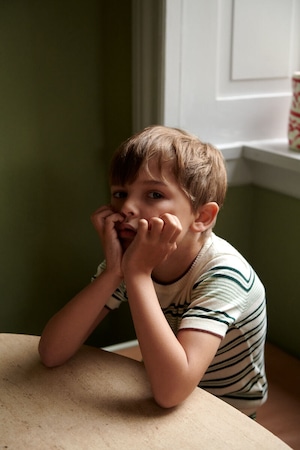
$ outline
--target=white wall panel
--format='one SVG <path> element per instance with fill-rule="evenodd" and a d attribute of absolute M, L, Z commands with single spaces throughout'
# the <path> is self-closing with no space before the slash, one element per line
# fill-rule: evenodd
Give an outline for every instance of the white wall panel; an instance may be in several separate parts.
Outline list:
<path fill-rule="evenodd" d="M 241 51 L 237 56 L 234 52 L 234 47 L 237 37 L 236 26 L 242 28 L 242 23 L 238 24 L 237 18 L 235 12 L 235 7 L 238 3 L 252 5 L 251 0 L 219 0 L 218 17 L 217 76 L 217 98 L 221 100 L 242 98 L 246 99 L 257 97 L 274 97 L 279 96 L 289 97 L 291 90 L 291 74 L 300 67 L 300 50 L 298 45 L 298 39 L 300 42 L 299 29 L 297 26 L 297 20 L 300 21 L 299 11 L 296 7 L 300 0 L 274 0 L 280 2 L 281 6 L 286 4 L 291 6 L 286 8 L 286 14 L 289 19 L 291 26 L 288 31 L 289 39 L 287 41 L 286 53 L 289 57 L 278 58 L 277 66 L 283 65 L 282 73 L 286 70 L 286 75 L 279 77 L 273 72 L 269 78 L 262 78 L 262 72 L 266 73 L 265 66 L 261 67 L 259 61 L 265 59 L 259 54 L 263 51 L 257 46 L 253 49 L 253 53 L 257 53 L 256 57 L 252 54 L 253 69 L 250 68 L 249 72 L 246 76 L 246 67 L 249 66 L 249 53 L 244 48 L 244 55 Z M 233 67 L 239 68 L 245 78 L 236 80 L 233 79 Z M 265 36 L 269 33 L 267 27 L 265 27 Z M 259 4 L 269 0 L 259 0 Z M 257 6 L 257 17 L 259 14 L 260 10 Z M 243 20 L 247 23 L 247 16 Z M 280 36 L 287 38 L 286 34 Z M 255 27 L 252 34 L 256 33 Z M 264 47 L 269 47 L 265 42 Z M 238 14 L 239 17 L 244 15 Z"/>
<path fill-rule="evenodd" d="M 264 79 L 288 77 L 290 74 L 290 65 L 292 22 L 293 0 L 234 0 L 233 5 L 232 38 L 232 80 L 255 79 Z"/>
<path fill-rule="evenodd" d="M 291 97 L 291 78 L 293 71 L 300 70 L 299 44 L 300 40 L 300 0 L 166 0 L 165 66 L 164 91 L 164 109 L 163 120 L 165 124 L 185 128 L 216 144 L 223 144 L 240 141 L 286 138 L 287 123 Z M 269 45 L 276 41 L 276 52 Z M 265 54 L 269 54 L 267 62 Z"/>
<path fill-rule="evenodd" d="M 237 184 L 253 182 L 261 186 L 299 198 L 300 155 L 289 150 L 287 143 L 287 126 L 291 97 L 291 77 L 293 72 L 300 69 L 300 0 L 132 0 L 133 10 L 133 52 L 134 56 L 133 73 L 133 119 L 135 131 L 145 126 L 156 123 L 182 127 L 215 144 L 223 151 L 226 161 L 229 183 Z M 271 57 L 275 60 L 270 64 L 265 62 L 262 53 L 268 53 L 270 42 L 278 39 L 276 46 L 278 52 Z M 251 54 L 252 62 L 250 66 L 247 58 Z M 253 30 L 254 39 L 249 43 Z"/>

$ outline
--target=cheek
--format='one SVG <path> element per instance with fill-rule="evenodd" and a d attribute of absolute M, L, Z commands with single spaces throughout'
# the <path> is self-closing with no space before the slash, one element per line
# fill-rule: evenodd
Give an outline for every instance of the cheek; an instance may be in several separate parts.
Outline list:
<path fill-rule="evenodd" d="M 139 213 L 140 217 L 145 219 L 148 220 L 153 217 L 155 216 L 157 217 L 165 211 L 165 210 L 161 205 L 150 203 L 152 204 L 149 204 L 145 202 L 145 204 L 139 206 Z"/>
<path fill-rule="evenodd" d="M 119 213 L 121 211 L 122 205 L 121 201 L 118 200 L 114 198 L 111 198 L 111 200 L 110 204 L 114 212 L 118 212 Z"/>

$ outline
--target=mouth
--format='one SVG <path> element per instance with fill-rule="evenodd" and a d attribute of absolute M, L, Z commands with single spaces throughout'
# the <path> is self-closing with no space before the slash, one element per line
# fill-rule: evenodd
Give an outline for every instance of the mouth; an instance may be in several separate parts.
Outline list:
<path fill-rule="evenodd" d="M 132 230 L 126 229 L 122 230 L 119 230 L 118 235 L 119 238 L 123 240 L 131 240 L 135 238 L 136 232 Z"/>
<path fill-rule="evenodd" d="M 122 223 L 118 226 L 117 231 L 117 232 L 119 239 L 124 240 L 133 240 L 136 234 L 136 231 L 131 225 Z"/>

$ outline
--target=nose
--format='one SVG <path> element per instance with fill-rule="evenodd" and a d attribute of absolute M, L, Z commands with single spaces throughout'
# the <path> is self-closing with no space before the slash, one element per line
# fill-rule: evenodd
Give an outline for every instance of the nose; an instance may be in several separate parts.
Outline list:
<path fill-rule="evenodd" d="M 124 200 L 122 205 L 121 208 L 120 212 L 125 218 L 135 216 L 137 215 L 137 205 L 133 198 L 132 197 L 128 195 Z"/>

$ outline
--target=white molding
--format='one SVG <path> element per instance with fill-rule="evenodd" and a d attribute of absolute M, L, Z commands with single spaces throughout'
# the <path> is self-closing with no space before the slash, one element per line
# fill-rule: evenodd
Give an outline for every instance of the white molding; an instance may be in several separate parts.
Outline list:
<path fill-rule="evenodd" d="M 224 102 L 228 101 L 249 100 L 261 99 L 276 98 L 286 98 L 290 101 L 292 97 L 292 93 L 290 92 L 285 92 L 277 93 L 271 92 L 273 93 L 255 94 L 228 96 L 218 96 L 216 97 L 216 101 Z"/>
<path fill-rule="evenodd" d="M 246 143 L 237 143 L 219 147 L 223 154 L 226 162 L 229 186 L 234 186 L 248 184 L 253 184 L 264 188 L 300 199 L 300 154 L 290 149 L 286 140 L 270 140 L 266 141 L 254 141 Z"/>
<path fill-rule="evenodd" d="M 167 125 L 171 123 L 175 126 L 179 127 L 180 123 L 181 101 L 182 80 L 181 79 L 182 72 L 181 68 L 182 64 L 182 38 L 181 23 L 183 12 L 183 0 L 165 0 L 165 14 L 164 49 L 164 78 L 162 94 L 163 96 L 163 124 Z M 172 34 L 172 40 L 165 37 L 171 34 Z M 173 34 L 171 30 L 178 30 L 178 32 Z"/>
<path fill-rule="evenodd" d="M 164 56 L 165 0 L 132 0 L 132 97 L 132 114 L 133 132 L 139 131 L 145 127 L 151 125 L 161 122 L 163 114 L 163 95 L 162 91 L 163 87 L 164 70 L 163 66 Z"/>

